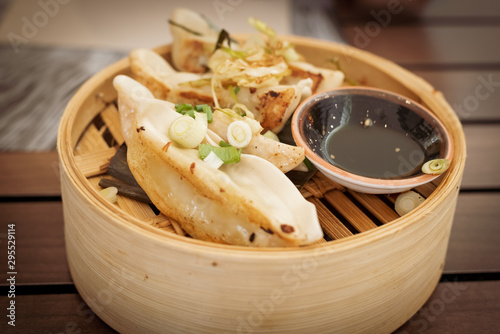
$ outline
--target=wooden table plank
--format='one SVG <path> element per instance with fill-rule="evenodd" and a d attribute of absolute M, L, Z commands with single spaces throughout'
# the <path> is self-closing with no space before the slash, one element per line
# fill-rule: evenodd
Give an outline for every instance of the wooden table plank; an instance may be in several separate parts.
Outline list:
<path fill-rule="evenodd" d="M 427 1 L 426 5 L 420 13 L 420 17 L 425 19 L 430 18 L 475 18 L 496 17 L 500 17 L 500 1 L 482 0 L 476 0 L 472 1 L 468 0 L 440 0 L 438 1 Z"/>
<path fill-rule="evenodd" d="M 397 330 L 394 334 L 411 334 L 422 333 L 431 334 L 454 333 L 497 333 L 500 326 L 500 292 L 500 281 L 486 281 L 484 282 L 454 282 L 440 283 L 429 299 L 419 312 L 414 316 L 404 325 Z"/>
<path fill-rule="evenodd" d="M 425 22 L 426 25 L 435 24 L 448 24 L 452 23 L 467 24 L 471 22 L 480 23 L 487 19 L 494 19 L 500 16 L 500 2 L 488 0 L 440 0 L 438 1 L 393 1 L 392 3 L 400 13 L 393 15 L 391 22 L 407 23 L 409 18 L 418 19 L 418 22 Z M 351 22 L 355 20 L 366 19 L 374 19 L 377 15 L 381 17 L 388 8 L 388 1 L 359 0 L 355 1 L 345 0 L 336 0 L 337 5 L 332 14 L 342 22 Z M 488 20 L 489 23 L 494 21 Z"/>
<path fill-rule="evenodd" d="M 17 196 L 60 196 L 60 188 L 57 151 L 49 151 L 47 152 L 4 152 L 0 153 L 0 197 Z"/>
<path fill-rule="evenodd" d="M 62 202 L 27 202 L 25 203 L 0 203 L 0 235 L 2 239 L 6 237 L 8 224 L 15 223 L 16 249 L 16 265 L 17 275 L 16 280 L 18 284 L 68 283 L 72 283 L 66 259 L 62 210 Z M 7 256 L 0 256 L 0 268 L 7 268 Z M 0 285 L 7 284 L 3 279 Z"/>
<path fill-rule="evenodd" d="M 500 225 L 497 218 L 500 217 L 500 192 L 496 193 L 461 193 L 459 196 L 453 225 L 450 238 L 444 272 L 449 273 L 486 272 L 500 272 Z"/>
<path fill-rule="evenodd" d="M 500 26 L 426 26 L 412 25 L 402 26 L 390 25 L 385 28 L 381 27 L 375 19 L 365 23 L 342 26 L 342 31 L 347 43 L 393 61 L 402 65 L 417 65 L 421 67 L 427 65 L 438 65 L 443 68 L 450 65 L 485 64 L 498 64 L 500 59 L 500 43 L 495 43 L 500 33 Z"/>
<path fill-rule="evenodd" d="M 499 171 L 500 161 L 500 124 L 485 124 L 481 125 L 465 125 L 464 128 L 467 146 L 467 159 L 461 189 L 500 189 L 500 175 Z"/>
<path fill-rule="evenodd" d="M 438 90 L 442 91 L 447 101 L 454 109 L 459 117 L 463 122 L 492 121 L 500 121 L 500 113 L 498 107 L 500 104 L 500 70 L 485 70 L 481 71 L 477 70 L 451 71 L 447 70 L 441 71 L 431 71 L 417 70 L 413 72 L 426 80 Z"/>
<path fill-rule="evenodd" d="M 500 281 L 487 281 L 485 282 L 448 282 L 440 283 L 423 308 L 409 321 L 394 333 L 400 334 L 427 333 L 495 333 L 500 325 L 500 320 L 497 315 L 500 311 Z M 33 295 L 16 297 L 16 328 L 2 327 L 7 329 L 6 333 L 29 333 L 35 331 L 39 333 L 115 333 L 112 329 L 94 315 L 78 294 L 57 294 L 55 295 Z M 0 299 L 0 305 L 7 305 L 8 298 L 3 295 Z M 3 316 L 0 326 L 6 322 Z"/>
<path fill-rule="evenodd" d="M 116 333 L 115 331 L 96 316 L 78 294 L 52 294 L 48 295 L 19 295 L 15 297 L 16 305 L 16 318 L 15 327 L 8 326 L 5 321 L 9 320 L 4 316 L 1 317 L 0 324 L 3 333 L 81 333 Z M 0 304 L 5 311 L 9 299 L 5 296 L 0 296 Z"/>

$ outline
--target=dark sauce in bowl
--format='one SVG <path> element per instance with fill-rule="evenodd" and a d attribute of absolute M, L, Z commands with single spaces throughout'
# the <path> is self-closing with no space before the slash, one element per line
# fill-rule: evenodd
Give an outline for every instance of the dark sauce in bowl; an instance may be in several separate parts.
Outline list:
<path fill-rule="evenodd" d="M 349 124 L 331 132 L 324 142 L 323 155 L 329 162 L 338 167 L 355 174 L 376 178 L 391 178 L 412 175 L 418 172 L 424 162 L 425 154 L 420 144 L 404 133 L 390 128 L 374 124 L 369 126 L 358 124 Z"/>
<path fill-rule="evenodd" d="M 328 163 L 338 168 L 359 176 L 377 179 L 401 179 L 413 177 L 421 173 L 421 165 L 429 160 L 445 156 L 447 150 L 443 141 L 444 131 L 441 125 L 420 105 L 401 96 L 378 90 L 352 88 L 335 90 L 323 93 L 305 103 L 300 118 L 299 132 L 309 149 Z"/>

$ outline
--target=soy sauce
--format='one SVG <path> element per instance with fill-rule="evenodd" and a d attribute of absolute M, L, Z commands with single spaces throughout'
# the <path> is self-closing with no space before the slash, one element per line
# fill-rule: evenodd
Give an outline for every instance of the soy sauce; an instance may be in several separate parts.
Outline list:
<path fill-rule="evenodd" d="M 374 125 L 352 124 L 348 123 L 332 132 L 324 141 L 323 154 L 328 161 L 338 167 L 352 173 L 366 177 L 379 178 L 393 178 L 412 175 L 419 172 L 425 157 L 423 148 L 407 134 L 384 126 Z"/>

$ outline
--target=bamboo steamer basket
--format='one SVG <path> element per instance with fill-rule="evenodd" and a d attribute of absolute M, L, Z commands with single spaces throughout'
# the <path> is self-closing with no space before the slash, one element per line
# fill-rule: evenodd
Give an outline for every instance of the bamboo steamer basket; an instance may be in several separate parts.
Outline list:
<path fill-rule="evenodd" d="M 393 91 L 422 103 L 437 115 L 451 134 L 455 153 L 450 169 L 438 181 L 415 189 L 427 198 L 423 205 L 401 218 L 393 211 L 394 196 L 360 194 L 331 183 L 318 175 L 303 188 L 302 194 L 316 205 L 326 239 L 311 246 L 287 249 L 257 249 L 215 244 L 186 237 L 176 222 L 156 212 L 151 206 L 120 196 L 114 205 L 100 196 L 98 182 L 117 146 L 123 142 L 116 105 L 117 94 L 111 83 L 117 74 L 131 74 L 127 58 L 108 67 L 87 81 L 70 101 L 61 120 L 58 137 L 67 256 L 72 277 L 81 296 L 99 317 L 117 331 L 135 333 L 165 332 L 172 333 L 386 333 L 396 330 L 421 308 L 436 286 L 442 272 L 465 160 L 465 139 L 459 120 L 441 94 L 425 81 L 391 62 L 356 48 L 327 42 L 286 36 L 311 63 L 325 67 L 325 60 L 337 56 L 346 75 L 364 84 Z M 166 46 L 156 50 L 168 58 L 170 47 Z"/>

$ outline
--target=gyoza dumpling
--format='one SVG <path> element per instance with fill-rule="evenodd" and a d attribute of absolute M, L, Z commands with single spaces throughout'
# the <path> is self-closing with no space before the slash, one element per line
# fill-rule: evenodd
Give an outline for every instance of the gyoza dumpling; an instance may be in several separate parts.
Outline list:
<path fill-rule="evenodd" d="M 195 238 L 220 243 L 251 246 L 295 246 L 309 244 L 321 238 L 322 234 L 314 205 L 304 199 L 298 190 L 282 172 L 268 161 L 252 155 L 241 154 L 241 161 L 235 164 L 226 164 L 217 169 L 198 158 L 198 149 L 187 149 L 179 146 L 168 137 L 168 129 L 171 123 L 181 115 L 176 112 L 172 103 L 155 99 L 148 89 L 129 77 L 121 75 L 114 78 L 114 85 L 118 92 L 118 107 L 120 112 L 124 137 L 128 147 L 128 164 L 135 178 L 161 212 L 177 221 L 188 234 Z M 215 136 L 209 129 L 208 135 Z"/>
<path fill-rule="evenodd" d="M 208 58 L 213 51 L 216 43 L 219 32 L 210 25 L 203 16 L 190 10 L 181 8 L 173 9 L 170 19 L 170 29 L 173 37 L 172 54 L 172 60 L 175 67 L 180 71 L 196 73 L 204 73 L 207 69 L 206 65 L 208 61 Z"/>
<path fill-rule="evenodd" d="M 199 74 L 175 71 L 164 58 L 148 49 L 137 49 L 130 53 L 131 68 L 136 79 L 150 89 L 157 98 L 164 99 L 176 103 L 209 104 L 213 105 L 214 101 L 211 84 L 211 78 L 213 74 Z M 311 80 L 296 80 L 295 84 L 281 85 L 276 79 L 273 85 L 254 87 L 250 83 L 246 85 L 240 83 L 236 101 L 227 87 L 216 86 L 215 91 L 219 105 L 223 108 L 231 108 L 237 103 L 244 105 L 255 114 L 255 118 L 260 122 L 263 127 L 277 133 L 281 130 L 300 102 L 311 94 L 311 87 L 313 83 Z M 287 71 L 287 65 L 283 63 L 280 70 L 284 72 Z M 272 73 L 273 69 L 262 68 Z M 234 76 L 227 74 L 230 78 L 234 78 Z"/>
<path fill-rule="evenodd" d="M 148 49 L 137 49 L 130 53 L 131 68 L 136 79 L 150 90 L 156 98 L 175 103 L 208 104 L 213 106 L 213 97 L 208 74 L 203 75 L 191 73 L 175 71 L 163 57 Z M 261 126 L 278 131 L 283 127 L 284 123 L 291 115 L 300 101 L 304 88 L 301 84 L 286 86 L 278 86 L 256 89 L 243 86 L 238 93 L 238 102 L 259 114 L 257 120 L 261 122 Z M 274 141 L 257 133 L 248 147 L 244 148 L 243 153 L 253 154 L 265 158 L 283 171 L 287 172 L 297 167 L 305 158 L 304 148 L 288 145 Z M 225 135 L 228 125 L 232 120 L 227 116 L 219 111 L 214 111 L 214 122 L 209 127 L 225 140 Z M 218 89 L 217 93 L 222 107 L 233 107 L 236 102 L 230 94 L 227 89 Z M 204 85 L 203 80 L 208 80 Z M 197 83 L 194 87 L 193 82 Z"/>

